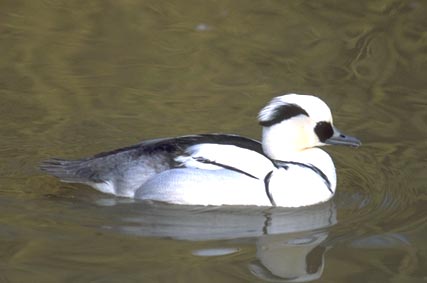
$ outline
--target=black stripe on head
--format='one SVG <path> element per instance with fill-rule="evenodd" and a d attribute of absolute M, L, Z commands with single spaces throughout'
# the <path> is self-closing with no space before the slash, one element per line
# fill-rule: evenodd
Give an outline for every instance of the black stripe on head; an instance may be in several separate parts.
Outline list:
<path fill-rule="evenodd" d="M 325 142 L 328 139 L 332 137 L 334 133 L 331 123 L 329 122 L 322 121 L 317 123 L 314 130 L 318 137 L 321 142 Z"/>
<path fill-rule="evenodd" d="M 304 115 L 309 116 L 307 112 L 302 108 L 299 106 L 295 104 L 282 104 L 273 108 L 269 114 L 267 119 L 260 120 L 259 123 L 262 126 L 271 126 L 275 124 L 279 123 L 284 120 L 286 120 L 299 115 Z"/>

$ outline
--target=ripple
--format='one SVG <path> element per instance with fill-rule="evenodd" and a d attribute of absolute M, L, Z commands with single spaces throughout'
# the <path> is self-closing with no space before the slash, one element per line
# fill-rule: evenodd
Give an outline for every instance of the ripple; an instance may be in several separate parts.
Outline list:
<path fill-rule="evenodd" d="M 423 157 L 419 155 L 424 145 L 416 144 L 408 147 L 409 142 L 398 142 L 394 143 L 367 143 L 356 154 L 344 155 L 339 152 L 333 154 L 337 156 L 339 182 L 336 199 L 339 224 L 335 229 L 337 238 L 343 237 L 347 239 L 372 234 L 386 234 L 395 232 L 406 233 L 420 225 L 426 223 L 426 217 L 421 217 L 424 205 L 422 200 L 426 193 L 421 184 L 423 184 L 419 178 L 423 169 L 422 162 Z M 406 160 L 415 160 L 410 165 Z"/>

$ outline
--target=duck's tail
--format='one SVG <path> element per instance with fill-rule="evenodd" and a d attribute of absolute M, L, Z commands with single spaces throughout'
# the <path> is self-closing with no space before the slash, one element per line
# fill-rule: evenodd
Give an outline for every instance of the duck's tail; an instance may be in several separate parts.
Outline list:
<path fill-rule="evenodd" d="M 67 160 L 63 159 L 53 158 L 41 162 L 40 167 L 41 170 L 60 179 L 62 182 L 78 183 L 101 182 L 104 181 L 100 179 L 96 172 L 92 170 L 84 160 Z"/>

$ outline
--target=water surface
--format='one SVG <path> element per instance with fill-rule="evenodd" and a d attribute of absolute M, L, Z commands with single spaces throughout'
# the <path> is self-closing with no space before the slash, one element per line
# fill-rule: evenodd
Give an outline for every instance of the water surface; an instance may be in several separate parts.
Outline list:
<path fill-rule="evenodd" d="M 3 1 L 0 5 L 0 39 L 1 49 L 0 74 L 0 257 L 0 282 L 256 282 L 293 280 L 330 282 L 415 282 L 427 280 L 426 208 L 427 68 L 427 4 L 422 1 L 355 1 L 343 3 L 328 1 L 183 1 L 177 2 L 151 1 Z M 342 130 L 361 139 L 364 146 L 356 150 L 348 148 L 328 148 L 336 163 L 338 174 L 338 191 L 332 202 L 301 210 L 249 208 L 180 207 L 146 203 L 111 197 L 81 185 L 62 184 L 37 170 L 39 161 L 54 156 L 77 158 L 135 143 L 143 139 L 207 132 L 235 133 L 259 139 L 260 131 L 255 118 L 258 111 L 271 97 L 288 92 L 317 94 L 332 107 L 335 124 Z"/>

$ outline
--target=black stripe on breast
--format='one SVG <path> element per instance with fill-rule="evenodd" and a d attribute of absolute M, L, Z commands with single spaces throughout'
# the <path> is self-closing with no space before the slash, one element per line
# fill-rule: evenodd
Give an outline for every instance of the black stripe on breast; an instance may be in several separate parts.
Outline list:
<path fill-rule="evenodd" d="M 285 169 L 289 169 L 287 168 L 286 168 L 288 164 L 293 165 L 301 166 L 302 167 L 307 168 L 313 171 L 317 174 L 322 178 L 330 193 L 333 194 L 333 192 L 331 188 L 331 184 L 327 176 L 317 167 L 311 164 L 307 164 L 293 161 L 285 161 L 275 160 L 275 163 L 280 167 L 285 167 Z"/>
<path fill-rule="evenodd" d="M 258 178 L 249 173 L 234 167 L 216 162 L 202 157 L 191 157 L 195 160 L 202 163 L 215 165 L 221 167 L 225 169 L 231 170 L 245 175 L 252 178 L 257 179 L 259 179 Z"/>
<path fill-rule="evenodd" d="M 269 185 L 270 181 L 273 171 L 271 171 L 265 176 L 264 181 L 265 189 L 267 196 L 270 201 L 270 203 L 274 206 L 276 206 L 276 204 L 271 193 L 269 189 Z"/>

